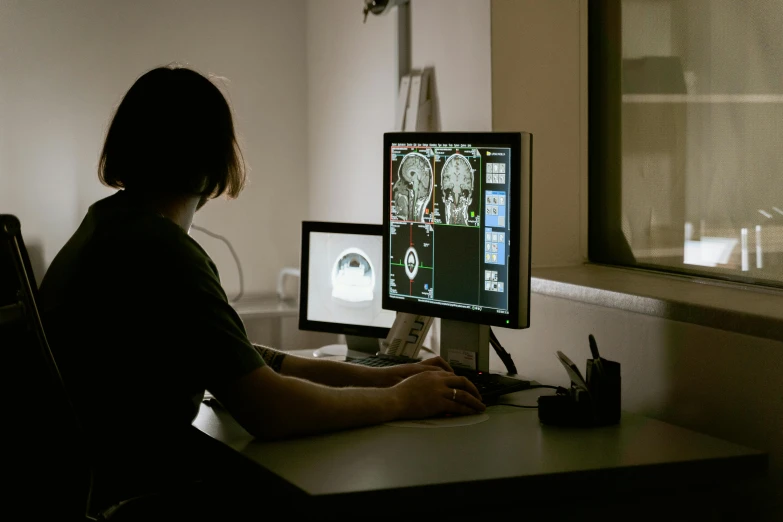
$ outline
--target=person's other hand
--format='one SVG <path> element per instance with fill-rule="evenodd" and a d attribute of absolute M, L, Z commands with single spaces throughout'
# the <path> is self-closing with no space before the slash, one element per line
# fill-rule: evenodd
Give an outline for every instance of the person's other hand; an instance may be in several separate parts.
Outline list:
<path fill-rule="evenodd" d="M 424 371 L 408 378 L 393 387 L 400 402 L 400 410 L 399 419 L 418 419 L 447 414 L 466 415 L 480 413 L 485 410 L 485 406 L 481 401 L 481 397 L 477 389 L 468 379 L 443 371 Z"/>
<path fill-rule="evenodd" d="M 374 373 L 377 378 L 375 382 L 378 387 L 389 387 L 395 385 L 411 376 L 424 372 L 431 371 L 445 371 L 453 374 L 453 370 L 445 360 L 438 356 L 417 363 L 403 364 L 387 367 L 373 368 Z"/>
<path fill-rule="evenodd" d="M 428 366 L 434 366 L 449 372 L 453 373 L 453 370 L 446 360 L 439 356 L 436 356 L 422 361 L 417 365 Z"/>

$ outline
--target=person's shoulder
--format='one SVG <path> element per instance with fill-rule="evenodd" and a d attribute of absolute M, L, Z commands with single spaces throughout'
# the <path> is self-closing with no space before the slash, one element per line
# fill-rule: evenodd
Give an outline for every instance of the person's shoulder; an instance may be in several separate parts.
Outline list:
<path fill-rule="evenodd" d="M 186 269 L 197 265 L 211 270 L 213 264 L 205 250 L 178 225 L 164 216 L 123 204 L 112 196 L 93 205 L 90 210 L 94 214 L 95 230 L 92 239 L 93 247 L 102 250 L 116 258 L 121 257 L 130 261 L 165 267 Z"/>
<path fill-rule="evenodd" d="M 145 244 L 162 254 L 174 254 L 194 258 L 203 258 L 208 256 L 201 246 L 194 240 L 178 225 L 166 217 L 153 214 L 146 214 L 138 216 L 124 224 L 125 237 L 130 241 L 136 244 Z"/>

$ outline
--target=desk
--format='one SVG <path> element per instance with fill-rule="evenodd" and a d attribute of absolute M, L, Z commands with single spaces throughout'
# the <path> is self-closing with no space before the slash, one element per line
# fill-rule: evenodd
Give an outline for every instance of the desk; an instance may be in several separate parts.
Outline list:
<path fill-rule="evenodd" d="M 214 438 L 220 440 L 274 474 L 300 498 L 298 504 L 315 510 L 351 507 L 383 510 L 384 514 L 416 504 L 459 507 L 461 499 L 506 498 L 520 507 L 554 495 L 582 502 L 601 491 L 612 490 L 619 496 L 661 488 L 710 487 L 733 480 L 743 480 L 766 476 L 767 454 L 641 416 L 624 412 L 620 425 L 589 429 L 575 429 L 541 426 L 536 411 L 498 405 L 488 407 L 489 421 L 465 427 L 426 429 L 392 427 L 385 425 L 272 443 L 255 442 L 223 409 L 203 405 L 194 425 Z M 527 390 L 506 396 L 508 401 L 535 402 L 536 390 Z"/>

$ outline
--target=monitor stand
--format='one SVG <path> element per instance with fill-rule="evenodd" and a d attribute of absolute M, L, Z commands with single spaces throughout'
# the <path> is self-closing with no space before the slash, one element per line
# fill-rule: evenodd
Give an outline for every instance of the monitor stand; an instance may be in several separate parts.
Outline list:
<path fill-rule="evenodd" d="M 377 354 L 380 346 L 378 338 L 346 335 L 346 344 L 335 344 L 323 346 L 313 352 L 313 356 L 317 358 L 321 357 L 338 356 L 364 357 Z"/>
<path fill-rule="evenodd" d="M 453 366 L 459 366 L 484 372 L 489 372 L 489 326 L 452 320 L 441 319 L 441 333 L 440 350 L 441 356 Z"/>

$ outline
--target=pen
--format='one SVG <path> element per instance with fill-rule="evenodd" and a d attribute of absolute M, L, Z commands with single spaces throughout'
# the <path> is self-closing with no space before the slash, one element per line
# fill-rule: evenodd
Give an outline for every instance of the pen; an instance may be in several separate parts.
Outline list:
<path fill-rule="evenodd" d="M 594 366 L 598 369 L 599 377 L 603 377 L 603 373 L 602 362 L 594 336 L 591 334 L 589 334 L 589 342 L 591 353 L 593 357 L 594 361 Z"/>

